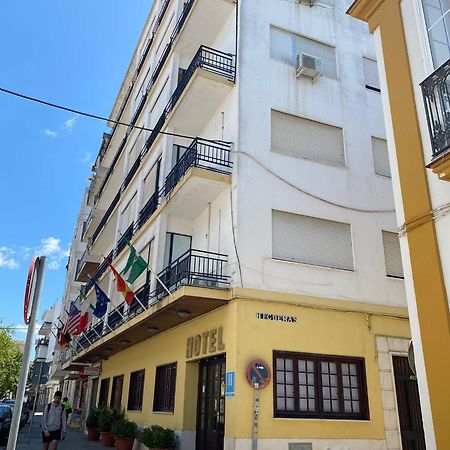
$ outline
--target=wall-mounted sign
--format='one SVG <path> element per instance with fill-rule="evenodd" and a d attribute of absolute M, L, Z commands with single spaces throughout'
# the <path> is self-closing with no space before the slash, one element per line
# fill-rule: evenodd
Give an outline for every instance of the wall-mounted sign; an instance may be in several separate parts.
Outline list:
<path fill-rule="evenodd" d="M 246 376 L 249 383 L 253 388 L 257 389 L 261 389 L 267 386 L 270 381 L 270 370 L 268 365 L 264 361 L 260 360 L 253 360 L 247 367 L 246 372 Z"/>
<path fill-rule="evenodd" d="M 226 372 L 226 384 L 225 397 L 234 397 L 235 393 L 235 372 L 233 371 L 229 371 L 231 372 Z"/>
<path fill-rule="evenodd" d="M 223 327 L 218 327 L 218 328 L 207 331 L 187 339 L 186 352 L 186 358 L 197 357 L 201 355 L 205 355 L 225 350 L 225 345 L 223 341 Z"/>
<path fill-rule="evenodd" d="M 256 313 L 257 320 L 258 319 L 263 320 L 267 320 L 280 322 L 291 323 L 297 323 L 298 320 L 296 316 L 282 315 L 267 313 Z"/>
<path fill-rule="evenodd" d="M 100 367 L 85 367 L 80 371 L 80 375 L 95 377 L 98 377 L 100 374 Z"/>

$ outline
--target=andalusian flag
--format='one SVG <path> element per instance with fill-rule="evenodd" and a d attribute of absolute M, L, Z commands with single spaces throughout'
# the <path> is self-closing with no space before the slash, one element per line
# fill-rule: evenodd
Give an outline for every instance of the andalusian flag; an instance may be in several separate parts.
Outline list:
<path fill-rule="evenodd" d="M 123 275 L 126 275 L 129 270 L 127 282 L 133 284 L 140 275 L 147 269 L 148 265 L 146 261 L 138 254 L 136 250 L 133 246 L 126 238 L 122 236 L 122 237 L 130 248 L 130 253 L 125 267 L 122 272 Z"/>
<path fill-rule="evenodd" d="M 134 292 L 131 289 L 115 268 L 113 267 L 109 261 L 109 260 L 105 259 L 107 263 L 111 269 L 114 275 L 116 282 L 117 287 L 117 291 L 122 293 L 126 303 L 130 306 L 135 296 Z"/>

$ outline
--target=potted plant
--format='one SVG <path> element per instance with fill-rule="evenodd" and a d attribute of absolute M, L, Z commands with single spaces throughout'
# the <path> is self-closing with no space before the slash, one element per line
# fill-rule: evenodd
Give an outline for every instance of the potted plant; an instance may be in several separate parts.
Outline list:
<path fill-rule="evenodd" d="M 114 437 L 116 445 L 116 450 L 132 450 L 135 438 L 137 435 L 138 428 L 136 423 L 128 420 L 125 418 L 121 418 L 114 421 L 112 425 L 112 433 Z"/>
<path fill-rule="evenodd" d="M 139 437 L 139 441 L 145 445 L 150 450 L 160 450 L 175 449 L 176 443 L 175 435 L 174 430 L 166 428 L 157 425 L 153 425 L 150 427 L 146 428 L 140 432 Z"/>
<path fill-rule="evenodd" d="M 105 407 L 100 410 L 98 420 L 99 429 L 100 433 L 100 438 L 103 446 L 108 447 L 114 447 L 114 438 L 111 432 L 112 425 L 113 415 L 112 411 L 108 408 Z"/>
<path fill-rule="evenodd" d="M 100 412 L 98 408 L 93 408 L 89 413 L 89 414 L 86 420 L 86 425 L 88 432 L 88 440 L 91 441 L 97 441 L 100 439 L 99 422 L 99 414 Z"/>

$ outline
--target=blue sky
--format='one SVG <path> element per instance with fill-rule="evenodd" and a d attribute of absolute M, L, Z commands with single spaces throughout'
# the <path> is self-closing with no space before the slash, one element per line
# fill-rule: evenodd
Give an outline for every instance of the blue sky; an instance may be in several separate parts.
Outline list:
<path fill-rule="evenodd" d="M 63 295 L 67 256 L 83 191 L 87 185 L 91 165 L 100 146 L 102 133 L 107 130 L 105 123 L 50 108 L 19 99 L 0 92 L 0 164 L 2 190 L 0 224 L 0 315 L 4 323 L 23 325 L 22 311 L 25 280 L 31 258 L 36 253 L 48 254 L 48 264 L 39 314 Z M 151 6 L 152 0 L 80 0 L 73 2 L 58 0 L 32 1 L 3 0 L 0 15 L 0 87 L 23 93 L 91 113 L 108 116 Z M 19 332 L 16 337 L 23 340 L 25 335 Z"/>

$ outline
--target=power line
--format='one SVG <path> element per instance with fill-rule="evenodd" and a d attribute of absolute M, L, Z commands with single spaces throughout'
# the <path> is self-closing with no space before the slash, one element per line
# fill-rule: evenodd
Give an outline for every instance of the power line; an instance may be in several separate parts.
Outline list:
<path fill-rule="evenodd" d="M 51 107 L 94 119 L 134 128 L 146 131 L 153 132 L 154 130 L 150 128 L 139 126 L 124 122 L 113 120 L 106 117 L 81 111 L 61 105 L 53 103 L 33 97 L 13 91 L 0 87 L 0 91 L 17 97 Z M 195 139 L 195 137 L 187 135 L 180 134 L 162 131 L 159 131 L 158 134 L 168 135 L 170 136 L 191 139 Z"/>

